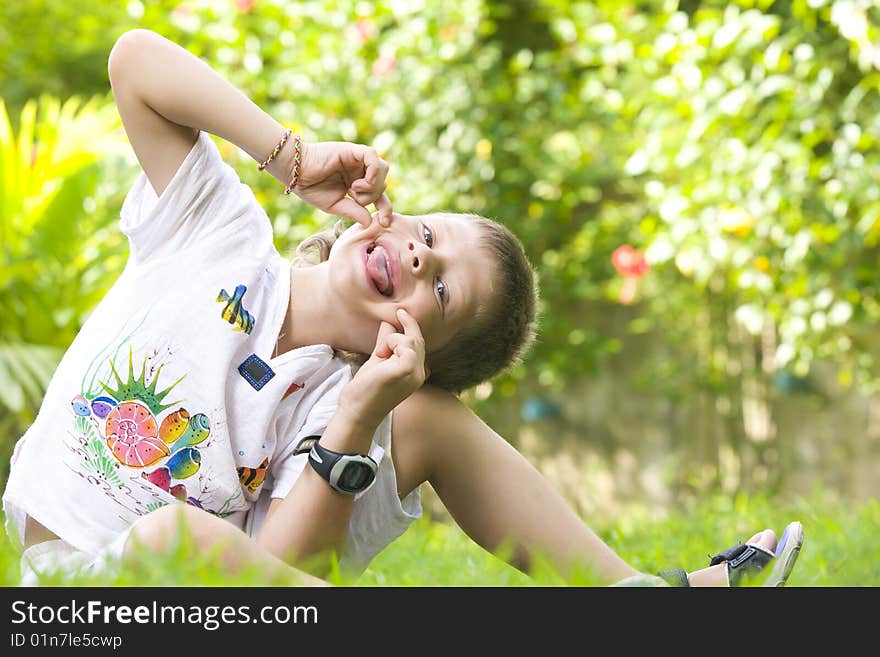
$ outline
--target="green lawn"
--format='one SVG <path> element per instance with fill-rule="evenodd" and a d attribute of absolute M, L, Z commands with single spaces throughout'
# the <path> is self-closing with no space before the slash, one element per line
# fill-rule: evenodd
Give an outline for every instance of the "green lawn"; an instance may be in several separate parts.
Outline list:
<path fill-rule="evenodd" d="M 873 501 L 858 505 L 840 503 L 821 493 L 786 504 L 773 504 L 760 497 L 714 498 L 661 519 L 651 519 L 646 512 L 635 509 L 606 522 L 591 520 L 592 528 L 624 558 L 647 573 L 678 565 L 693 571 L 708 564 L 708 556 L 747 538 L 754 531 L 768 527 L 780 532 L 789 520 L 799 519 L 805 527 L 805 544 L 788 586 L 880 586 L 880 566 L 876 557 L 876 542 L 880 532 L 880 503 Z M 565 581 L 540 562 L 530 578 L 474 544 L 456 527 L 423 519 L 373 561 L 368 569 L 357 580 L 338 572 L 329 577 L 334 584 L 361 586 L 473 586 L 592 585 L 596 583 L 587 572 Z M 211 555 L 191 555 L 184 545 L 173 554 L 159 556 L 113 579 L 75 579 L 47 578 L 42 584 L 149 586 L 181 585 L 252 586 L 278 584 L 253 571 L 231 576 L 212 562 Z M 18 558 L 4 536 L 0 543 L 0 585 L 18 585 Z"/>

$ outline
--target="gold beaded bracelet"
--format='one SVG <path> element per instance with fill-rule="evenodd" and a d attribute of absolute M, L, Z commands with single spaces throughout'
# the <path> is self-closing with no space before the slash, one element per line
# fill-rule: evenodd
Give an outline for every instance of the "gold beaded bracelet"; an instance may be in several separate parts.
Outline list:
<path fill-rule="evenodd" d="M 284 191 L 285 195 L 289 195 L 299 182 L 301 159 L 302 141 L 300 135 L 296 134 L 294 137 L 294 147 L 293 162 L 290 182 L 286 187 Z"/>
<path fill-rule="evenodd" d="M 270 156 L 263 162 L 258 166 L 258 171 L 263 171 L 278 155 L 285 144 L 291 133 L 291 129 L 287 129 L 277 145 Z"/>

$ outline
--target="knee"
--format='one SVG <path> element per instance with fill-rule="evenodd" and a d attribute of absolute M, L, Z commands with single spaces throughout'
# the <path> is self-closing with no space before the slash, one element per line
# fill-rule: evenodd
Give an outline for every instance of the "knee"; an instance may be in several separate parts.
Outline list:
<path fill-rule="evenodd" d="M 213 541 L 221 532 L 216 522 L 228 524 L 193 506 L 182 504 L 168 504 L 144 516 L 135 523 L 126 542 L 124 553 L 126 557 L 145 549 L 151 552 L 165 552 L 180 546 L 183 541 L 190 541 L 197 550 Z"/>

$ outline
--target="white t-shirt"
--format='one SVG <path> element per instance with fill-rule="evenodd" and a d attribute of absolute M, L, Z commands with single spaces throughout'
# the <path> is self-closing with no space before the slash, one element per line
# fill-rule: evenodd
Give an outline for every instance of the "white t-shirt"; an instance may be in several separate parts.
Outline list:
<path fill-rule="evenodd" d="M 334 414 L 341 389 L 351 378 L 353 370 L 326 345 L 305 346 L 271 358 L 290 300 L 290 263 L 274 248 L 271 222 L 251 191 L 222 159 L 210 135 L 204 130 L 159 198 L 143 173 L 138 177 L 122 205 L 120 228 L 130 241 L 130 256 L 124 271 L 87 319 L 55 370 L 36 418 L 15 446 L 3 501 L 8 527 L 21 540 L 27 514 L 78 550 L 95 554 L 149 511 L 177 501 L 194 504 L 255 533 L 263 516 L 248 515 L 257 500 L 285 496 L 305 466 L 307 455 L 291 455 L 301 437 L 322 433 Z M 371 453 L 381 464 L 377 483 L 354 503 L 349 542 L 342 557 L 362 567 L 421 514 L 418 490 L 399 501 L 390 454 L 390 415 L 374 436 Z M 394 499 L 388 497 L 389 475 Z"/>

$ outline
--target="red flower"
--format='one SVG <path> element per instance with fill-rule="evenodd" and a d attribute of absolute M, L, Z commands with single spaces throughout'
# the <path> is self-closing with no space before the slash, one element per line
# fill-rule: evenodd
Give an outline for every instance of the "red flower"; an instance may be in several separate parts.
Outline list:
<path fill-rule="evenodd" d="M 240 13 L 247 13 L 251 11 L 256 3 L 256 0 L 235 0 L 235 9 Z"/>
<path fill-rule="evenodd" d="M 649 266 L 644 256 L 641 252 L 635 250 L 629 245 L 622 245 L 616 249 L 612 255 L 612 263 L 620 275 L 626 278 L 640 279 L 647 273 Z"/>

